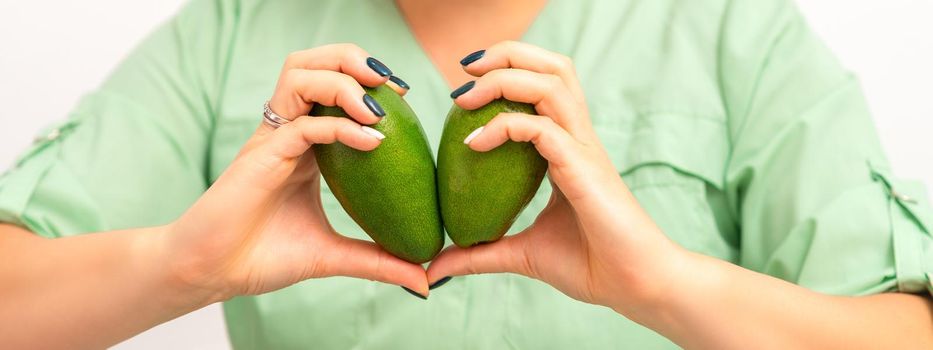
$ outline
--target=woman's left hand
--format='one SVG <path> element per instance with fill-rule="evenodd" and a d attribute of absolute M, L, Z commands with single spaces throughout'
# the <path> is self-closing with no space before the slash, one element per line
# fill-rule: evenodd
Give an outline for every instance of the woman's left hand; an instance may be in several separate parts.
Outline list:
<path fill-rule="evenodd" d="M 639 312 L 650 311 L 654 301 L 662 300 L 669 281 L 681 268 L 685 251 L 667 238 L 641 208 L 611 163 L 591 124 L 582 90 L 570 58 L 530 45 L 516 42 L 503 42 L 488 49 L 482 58 L 463 67 L 466 72 L 478 77 L 473 88 L 456 98 L 455 102 L 465 109 L 476 109 L 497 98 L 534 104 L 538 115 L 499 114 L 468 144 L 474 151 L 486 152 L 508 141 L 531 142 L 548 162 L 548 173 L 554 189 L 549 203 L 528 229 L 490 244 L 467 248 L 449 247 L 428 268 L 428 280 L 433 283 L 447 276 L 484 273 L 511 272 L 542 280 L 577 300 L 608 306 L 635 320 Z"/>

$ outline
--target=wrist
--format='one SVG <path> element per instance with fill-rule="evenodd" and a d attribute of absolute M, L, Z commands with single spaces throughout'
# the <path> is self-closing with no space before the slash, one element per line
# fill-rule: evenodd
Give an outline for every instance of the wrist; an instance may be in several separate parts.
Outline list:
<path fill-rule="evenodd" d="M 609 210 L 604 215 L 596 216 L 596 222 L 588 223 L 594 227 L 612 227 L 613 235 L 625 240 L 624 244 L 612 243 L 633 249 L 615 250 L 608 253 L 612 260 L 605 262 L 606 268 L 601 270 L 606 272 L 598 279 L 603 287 L 598 288 L 597 302 L 635 321 L 651 316 L 673 298 L 679 297 L 678 293 L 683 293 L 682 283 L 703 272 L 697 270 L 696 255 L 670 240 L 638 203 L 637 199 L 617 174 L 612 185 L 607 187 L 604 191 L 595 193 L 588 205 L 595 210 Z"/>
<path fill-rule="evenodd" d="M 628 277 L 622 278 L 620 285 L 616 288 L 629 291 L 622 293 L 612 293 L 617 297 L 610 300 L 609 307 L 634 321 L 644 324 L 650 323 L 660 312 L 668 312 L 673 301 L 682 298 L 684 294 L 689 294 L 688 284 L 690 279 L 695 278 L 698 273 L 692 265 L 694 262 L 690 252 L 668 240 L 667 247 L 660 249 L 644 249 L 651 252 L 644 254 L 656 257 L 639 268 L 633 268 Z"/>
<path fill-rule="evenodd" d="M 697 327 L 703 327 L 703 323 L 707 321 L 711 322 L 724 312 L 723 307 L 729 286 L 728 265 L 722 261 L 678 247 L 681 253 L 674 256 L 666 274 L 660 276 L 655 280 L 659 287 L 651 298 L 643 299 L 637 310 L 629 318 L 655 331 L 683 347 L 688 345 L 690 336 L 698 331 Z M 698 324 L 696 320 L 705 320 Z"/>
<path fill-rule="evenodd" d="M 172 225 L 166 225 L 142 229 L 136 237 L 132 248 L 134 256 L 139 257 L 145 266 L 141 269 L 154 278 L 153 286 L 160 291 L 162 299 L 166 302 L 168 307 L 178 309 L 185 312 L 197 309 L 229 298 L 217 288 L 213 288 L 201 278 L 201 274 L 180 267 L 178 263 L 178 249 L 171 244 L 173 232 Z"/>

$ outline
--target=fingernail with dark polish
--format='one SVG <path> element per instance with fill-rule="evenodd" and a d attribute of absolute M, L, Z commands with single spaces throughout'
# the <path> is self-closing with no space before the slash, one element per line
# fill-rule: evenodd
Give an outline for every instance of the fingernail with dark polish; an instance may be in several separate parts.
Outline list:
<path fill-rule="evenodd" d="M 410 294 L 419 298 L 423 300 L 427 300 L 427 297 L 424 296 L 406 287 L 402 286 L 400 287 Z"/>
<path fill-rule="evenodd" d="M 366 60 L 367 65 L 378 74 L 383 77 L 393 75 L 392 71 L 380 61 L 372 57 L 368 57 Z"/>
<path fill-rule="evenodd" d="M 453 91 L 450 95 L 451 99 L 455 99 L 460 96 L 471 90 L 475 85 L 475 81 L 470 81 L 458 88 Z"/>
<path fill-rule="evenodd" d="M 475 52 L 474 52 L 466 56 L 461 60 L 460 61 L 461 66 L 467 66 L 472 63 L 480 59 L 484 56 L 486 50 L 480 50 Z"/>
<path fill-rule="evenodd" d="M 442 286 L 452 279 L 452 277 L 451 276 L 447 276 L 437 281 L 429 286 L 429 290 L 432 290 L 438 288 Z"/>
<path fill-rule="evenodd" d="M 394 75 L 389 77 L 389 80 L 393 82 L 399 86 L 400 87 L 406 90 L 410 90 L 410 86 L 404 81 L 396 76 L 395 77 Z"/>
<path fill-rule="evenodd" d="M 364 94 L 363 99 L 364 104 L 377 116 L 382 117 L 386 115 L 386 113 L 378 102 L 374 98 L 367 94 Z"/>

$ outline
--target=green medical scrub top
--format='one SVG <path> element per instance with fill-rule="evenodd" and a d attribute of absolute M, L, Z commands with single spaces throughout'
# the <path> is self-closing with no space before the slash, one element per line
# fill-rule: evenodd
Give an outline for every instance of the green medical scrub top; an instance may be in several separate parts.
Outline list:
<path fill-rule="evenodd" d="M 550 1 L 521 40 L 574 58 L 595 126 L 620 175 L 666 234 L 684 247 L 829 294 L 858 295 L 895 291 L 925 293 L 933 289 L 933 213 L 920 185 L 893 178 L 857 82 L 811 32 L 790 0 L 558 0 Z M 414 88 L 405 97 L 417 112 L 433 147 L 437 147 L 451 91 L 415 40 L 390 0 L 212 0 L 195 0 L 145 40 L 98 90 L 84 97 L 67 120 L 48 129 L 0 180 L 0 221 L 15 223 L 46 237 L 164 224 L 178 217 L 221 174 L 260 121 L 262 104 L 271 94 L 287 53 L 335 42 L 354 42 L 388 65 Z M 319 348 L 324 349 L 543 349 L 676 348 L 670 341 L 604 307 L 574 301 L 540 281 L 509 274 L 457 277 L 422 302 L 396 286 L 349 278 L 314 279 L 265 295 L 234 298 L 224 304 L 230 339 L 237 349 Z M 350 237 L 367 238 L 325 187 L 322 199 L 333 227 Z M 547 181 L 511 231 L 527 227 L 545 203 L 550 190 Z"/>

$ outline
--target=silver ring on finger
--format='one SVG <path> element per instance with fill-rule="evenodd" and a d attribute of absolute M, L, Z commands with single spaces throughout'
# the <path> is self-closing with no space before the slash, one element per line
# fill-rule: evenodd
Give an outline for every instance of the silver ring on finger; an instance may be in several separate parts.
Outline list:
<path fill-rule="evenodd" d="M 285 124 L 290 123 L 288 122 L 292 121 L 282 117 L 273 112 L 270 106 L 270 102 L 266 101 L 263 108 L 263 122 L 268 125 L 274 129 L 278 128 Z"/>

